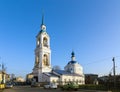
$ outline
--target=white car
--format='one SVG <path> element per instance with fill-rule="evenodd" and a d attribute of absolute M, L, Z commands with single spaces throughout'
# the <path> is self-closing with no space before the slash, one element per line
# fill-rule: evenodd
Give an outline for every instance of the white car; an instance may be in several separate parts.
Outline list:
<path fill-rule="evenodd" d="M 4 87 L 9 88 L 13 88 L 13 85 L 11 84 L 6 84 L 6 86 Z"/>
<path fill-rule="evenodd" d="M 44 85 L 44 88 L 48 89 L 46 88 L 51 88 L 56 89 L 57 87 L 57 85 L 52 83 L 49 85 Z"/>

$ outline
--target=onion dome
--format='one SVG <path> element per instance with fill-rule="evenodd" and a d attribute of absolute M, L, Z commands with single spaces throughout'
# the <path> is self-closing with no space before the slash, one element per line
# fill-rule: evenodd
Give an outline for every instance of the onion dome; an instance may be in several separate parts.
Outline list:
<path fill-rule="evenodd" d="M 78 62 L 76 61 L 75 60 L 75 54 L 72 50 L 71 57 L 71 61 L 68 62 L 68 64 L 76 64 Z"/>

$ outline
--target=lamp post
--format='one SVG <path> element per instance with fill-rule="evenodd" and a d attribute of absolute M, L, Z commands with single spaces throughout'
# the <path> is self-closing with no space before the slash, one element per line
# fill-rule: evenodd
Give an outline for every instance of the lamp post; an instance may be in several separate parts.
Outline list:
<path fill-rule="evenodd" d="M 2 62 L 2 84 L 4 84 L 4 66 Z"/>

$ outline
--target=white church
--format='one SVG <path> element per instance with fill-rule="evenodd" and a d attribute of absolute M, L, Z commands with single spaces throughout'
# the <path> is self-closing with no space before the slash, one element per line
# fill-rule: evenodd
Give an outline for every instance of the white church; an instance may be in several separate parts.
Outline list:
<path fill-rule="evenodd" d="M 50 38 L 46 31 L 46 26 L 45 26 L 43 18 L 45 16 L 42 16 L 42 22 L 40 32 L 37 34 L 36 39 L 35 57 L 35 62 L 33 70 L 33 72 L 28 75 L 32 75 L 33 79 L 34 78 L 36 82 L 43 83 L 57 83 L 59 85 L 63 85 L 67 83 L 74 82 L 78 84 L 85 84 L 85 79 L 82 66 L 76 61 L 75 60 L 75 55 L 73 51 L 71 54 L 71 62 L 70 60 L 64 68 L 64 70 L 53 70 L 51 64 L 51 55 L 50 42 Z"/>

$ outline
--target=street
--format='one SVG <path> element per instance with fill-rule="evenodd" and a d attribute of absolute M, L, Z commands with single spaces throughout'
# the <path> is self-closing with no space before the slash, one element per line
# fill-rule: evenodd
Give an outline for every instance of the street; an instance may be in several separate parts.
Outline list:
<path fill-rule="evenodd" d="M 17 87 L 12 88 L 8 89 L 6 89 L 2 92 L 60 92 L 60 89 L 46 89 L 38 87 L 34 87 L 26 86 L 19 86 Z"/>
<path fill-rule="evenodd" d="M 46 89 L 37 87 L 23 86 L 17 86 L 19 87 L 15 87 L 10 89 L 6 89 L 2 92 L 62 92 L 61 89 L 57 88 L 59 89 Z M 107 91 L 96 91 L 90 90 L 92 91 L 88 90 L 80 90 L 78 91 L 70 91 L 73 92 L 109 92 Z M 65 92 L 70 92 L 68 91 L 62 91 Z"/>

